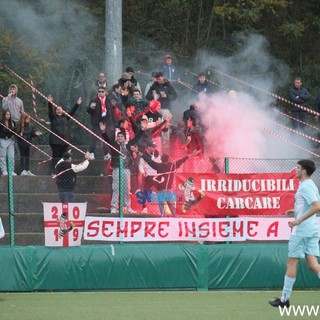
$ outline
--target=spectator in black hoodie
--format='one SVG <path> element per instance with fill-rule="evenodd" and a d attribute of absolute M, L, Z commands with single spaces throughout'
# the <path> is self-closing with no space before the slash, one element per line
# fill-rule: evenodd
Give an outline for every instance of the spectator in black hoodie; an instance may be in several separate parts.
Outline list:
<path fill-rule="evenodd" d="M 85 155 L 85 160 L 81 163 L 76 165 L 72 163 L 72 158 L 70 153 L 65 152 L 62 157 L 59 161 L 56 166 L 56 170 L 57 174 L 52 178 L 56 178 L 56 183 L 58 188 L 60 201 L 63 203 L 62 209 L 62 213 L 59 220 L 60 226 L 59 238 L 63 237 L 67 233 L 71 231 L 74 227 L 74 224 L 68 220 L 68 215 L 67 211 L 65 212 L 64 208 L 68 202 L 72 202 L 74 198 L 74 194 L 73 191 L 76 185 L 76 173 L 80 172 L 84 170 L 88 167 L 90 156 L 88 151 Z"/>
<path fill-rule="evenodd" d="M 76 165 L 72 163 L 72 158 L 70 152 L 65 152 L 62 157 L 59 161 L 56 166 L 56 170 L 57 174 L 52 177 L 56 179 L 56 183 L 58 188 L 60 201 L 63 203 L 72 202 L 74 198 L 74 194 L 73 191 L 76 185 L 76 173 L 83 171 L 88 167 L 90 158 L 89 151 L 85 155 L 85 160 L 81 163 Z"/>
<path fill-rule="evenodd" d="M 146 99 L 150 101 L 153 100 L 158 100 L 161 104 L 161 108 L 163 109 L 167 109 L 171 110 L 172 106 L 172 101 L 176 100 L 177 98 L 177 94 L 175 88 L 169 83 L 171 82 L 166 79 L 165 79 L 162 72 L 158 72 L 155 76 L 156 80 L 150 88 L 146 96 Z"/>
<path fill-rule="evenodd" d="M 57 135 L 51 134 L 50 133 L 49 140 L 49 144 L 52 150 L 52 158 L 51 169 L 53 175 L 55 168 L 56 164 L 58 161 L 67 150 L 69 144 L 67 142 L 71 140 L 71 136 L 70 136 L 68 123 L 70 118 L 65 114 L 61 106 L 55 107 L 52 103 L 53 99 L 50 94 L 48 97 L 48 114 L 51 125 L 51 131 Z M 73 116 L 79 107 L 82 102 L 82 98 L 80 96 L 73 107 L 68 113 L 71 116 Z M 55 135 L 59 136 L 65 140 L 64 141 Z"/>

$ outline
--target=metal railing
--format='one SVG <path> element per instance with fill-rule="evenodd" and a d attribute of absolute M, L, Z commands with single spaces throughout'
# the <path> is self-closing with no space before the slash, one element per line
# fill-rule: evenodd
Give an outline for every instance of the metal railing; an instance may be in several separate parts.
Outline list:
<path fill-rule="evenodd" d="M 14 160 L 7 157 L 8 176 L 0 176 L 0 194 L 1 200 L 0 213 L 6 233 L 5 237 L 1 240 L 1 244 L 20 245 L 43 245 L 44 241 L 43 212 L 42 202 L 59 202 L 58 190 L 54 179 L 50 175 L 50 171 L 40 166 L 34 167 L 33 172 L 37 175 L 28 177 L 20 176 L 18 170 L 15 170 L 18 175 L 14 176 Z M 112 195 L 112 175 L 107 161 L 100 159 L 91 162 L 88 170 L 77 174 L 77 180 L 75 190 L 75 202 L 87 202 L 87 215 L 119 217 L 160 217 L 158 205 L 152 206 L 153 211 L 146 214 L 141 214 L 142 206 L 134 202 L 136 198 L 132 197 L 132 206 L 138 213 L 130 214 L 124 210 L 123 189 L 123 160 L 120 156 L 119 199 L 119 207 L 116 214 L 112 213 L 110 203 Z M 191 168 L 198 170 L 197 173 L 266 173 L 289 172 L 296 167 L 297 159 L 259 159 L 237 158 L 227 158 L 223 159 L 202 159 L 196 162 L 196 167 L 188 164 L 178 170 L 185 172 Z M 142 190 L 141 180 L 137 170 L 131 170 L 131 197 L 138 189 Z M 320 170 L 316 170 L 313 175 L 313 179 L 317 185 L 320 185 Z M 319 168 L 320 164 L 319 159 L 313 159 Z M 31 166 L 38 162 L 33 159 Z"/>

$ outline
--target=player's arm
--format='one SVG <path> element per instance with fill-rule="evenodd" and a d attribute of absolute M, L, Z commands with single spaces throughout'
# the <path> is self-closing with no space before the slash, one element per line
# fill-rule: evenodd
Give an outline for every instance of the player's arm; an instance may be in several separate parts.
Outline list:
<path fill-rule="evenodd" d="M 291 210 L 287 210 L 286 213 L 287 216 L 292 217 L 294 216 L 294 209 L 289 209 Z"/>
<path fill-rule="evenodd" d="M 298 219 L 290 222 L 290 227 L 292 227 L 298 225 L 302 222 L 306 220 L 315 214 L 320 211 L 320 201 L 316 201 L 312 202 L 310 210 L 308 212 Z"/>

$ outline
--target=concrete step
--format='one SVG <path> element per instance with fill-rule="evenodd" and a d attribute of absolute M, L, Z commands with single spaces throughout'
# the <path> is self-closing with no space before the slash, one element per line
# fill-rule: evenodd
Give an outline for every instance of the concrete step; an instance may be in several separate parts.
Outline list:
<path fill-rule="evenodd" d="M 33 147 L 31 147 L 30 154 L 30 168 L 31 172 L 37 175 L 46 176 L 50 176 L 51 172 L 51 160 L 45 161 L 49 159 Z M 107 167 L 107 161 L 103 160 L 104 153 L 103 152 L 102 143 L 99 143 L 96 148 L 95 155 L 95 160 L 90 161 L 89 167 L 83 172 L 79 173 L 79 175 L 83 175 L 92 176 L 92 175 L 99 176 L 102 174 L 107 175 L 106 165 Z M 73 149 L 72 154 L 73 163 L 78 164 L 84 160 L 84 155 L 78 151 Z M 46 153 L 51 156 L 51 147 L 48 145 L 37 145 L 38 148 L 42 150 Z M 19 155 L 15 157 L 15 172 L 20 175 L 20 159 Z M 76 147 L 85 152 L 89 150 L 89 145 L 81 145 Z"/>
<path fill-rule="evenodd" d="M 13 192 L 14 196 L 13 203 L 14 221 L 15 245 L 44 245 L 43 207 L 42 202 L 59 202 L 58 192 L 55 180 L 51 178 L 51 165 L 50 161 L 40 164 L 38 164 L 46 158 L 37 150 L 31 149 L 30 170 L 37 176 L 13 176 Z M 82 172 L 77 174 L 77 183 L 74 191 L 75 195 L 74 202 L 87 202 L 87 215 L 116 216 L 110 214 L 110 206 L 112 181 L 112 177 L 107 175 L 106 166 L 107 162 L 103 159 L 102 144 L 97 146 L 95 154 L 97 160 L 90 161 L 89 168 Z M 4 176 L 0 176 L 0 215 L 7 235 L 0 242 L 1 246 L 10 244 L 10 236 L 8 186 L 8 177 Z M 83 154 L 73 150 L 73 163 L 80 163 L 84 158 Z M 39 147 L 51 156 L 51 148 L 47 144 Z M 19 157 L 15 157 L 15 172 L 19 174 Z M 80 146 L 79 148 L 84 151 L 88 151 L 88 146 Z M 93 244 L 93 242 L 82 240 L 83 244 Z"/>
<path fill-rule="evenodd" d="M 13 189 L 15 196 L 20 197 L 19 193 L 20 194 L 29 193 L 48 193 L 57 194 L 58 190 L 56 184 L 56 180 L 51 178 L 51 176 L 13 176 Z M 75 194 L 108 194 L 112 192 L 111 186 L 112 186 L 112 176 L 92 176 L 78 175 L 75 190 Z M 8 193 L 8 177 L 0 176 L 0 193 Z"/>
<path fill-rule="evenodd" d="M 96 176 L 100 176 L 101 174 L 106 175 L 108 174 L 107 169 L 107 161 L 102 159 L 94 160 L 90 161 L 90 163 L 87 169 L 83 171 L 78 173 L 77 175 Z M 38 176 L 50 176 L 51 174 L 51 161 L 46 162 L 41 164 L 38 163 L 44 160 L 42 159 L 30 159 L 30 171 L 34 174 Z M 19 176 L 21 172 L 20 167 L 20 160 L 16 158 L 15 163 L 15 171 Z M 83 156 L 81 159 L 77 160 L 73 160 L 72 163 L 77 164 L 83 161 L 84 160 Z"/>
<path fill-rule="evenodd" d="M 56 194 L 41 193 L 37 192 L 39 193 L 27 194 L 29 193 L 17 194 L 14 195 L 14 213 L 32 213 L 43 212 L 43 207 L 42 202 L 60 202 L 57 192 Z M 75 194 L 74 202 L 87 202 L 87 212 L 92 213 L 96 212 L 102 207 L 110 208 L 110 204 L 111 194 Z M 0 193 L 0 213 L 8 213 L 9 211 L 8 197 L 7 194 Z"/>
<path fill-rule="evenodd" d="M 42 160 L 46 158 L 45 155 L 33 147 L 31 147 L 30 152 L 30 158 L 38 159 Z M 72 158 L 75 160 L 80 160 L 84 157 L 82 153 L 77 150 L 70 147 L 69 146 L 68 151 L 71 150 Z M 96 148 L 95 153 L 97 157 L 102 159 L 103 155 L 103 152 L 102 143 L 98 142 Z M 53 154 L 52 153 L 52 150 L 50 146 L 51 145 L 36 145 L 36 147 L 40 149 L 49 155 Z M 82 145 L 76 145 L 77 148 L 84 152 L 89 151 L 89 142 L 91 141 L 87 140 L 88 144 Z"/>
<path fill-rule="evenodd" d="M 44 234 L 43 232 L 41 233 L 15 233 L 14 241 L 14 245 L 17 246 L 26 246 L 35 245 L 44 246 L 45 244 Z M 10 243 L 10 233 L 6 232 L 6 233 L 5 237 L 0 240 L 1 241 L 1 245 L 9 245 Z"/>
<path fill-rule="evenodd" d="M 43 233 L 43 212 L 42 214 L 36 213 L 15 213 L 13 217 L 14 225 L 14 229 L 15 233 Z M 10 231 L 10 226 L 9 222 L 10 218 L 9 214 L 1 214 L 2 221 L 5 231 L 8 232 Z"/>

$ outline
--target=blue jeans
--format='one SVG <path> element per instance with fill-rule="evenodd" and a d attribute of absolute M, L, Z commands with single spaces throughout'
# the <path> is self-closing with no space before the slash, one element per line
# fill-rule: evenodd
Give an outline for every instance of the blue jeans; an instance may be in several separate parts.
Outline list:
<path fill-rule="evenodd" d="M 67 191 L 65 192 L 59 192 L 59 197 L 61 202 L 64 203 L 73 202 L 74 197 L 74 193 L 71 191 Z"/>
<path fill-rule="evenodd" d="M 120 183 L 119 176 L 119 168 L 114 168 L 112 174 L 113 181 L 112 182 L 112 194 L 111 205 L 111 209 L 115 210 L 118 209 L 119 205 L 119 187 Z M 129 208 L 131 204 L 130 194 L 131 178 L 131 174 L 129 169 L 124 167 L 123 172 L 123 194 L 124 206 L 128 207 Z"/>

